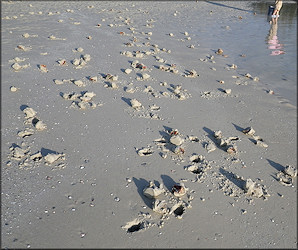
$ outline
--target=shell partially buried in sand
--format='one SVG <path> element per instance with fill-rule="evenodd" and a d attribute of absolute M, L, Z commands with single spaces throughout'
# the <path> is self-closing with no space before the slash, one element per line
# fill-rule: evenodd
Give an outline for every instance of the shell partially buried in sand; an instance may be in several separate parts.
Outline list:
<path fill-rule="evenodd" d="M 290 165 L 289 165 L 285 167 L 283 171 L 278 172 L 277 175 L 279 182 L 283 185 L 288 186 L 292 186 L 293 184 L 293 180 L 297 175 L 297 169 L 294 167 Z"/>
<path fill-rule="evenodd" d="M 15 92 L 19 89 L 17 87 L 13 86 L 11 86 L 10 89 L 11 92 Z"/>
<path fill-rule="evenodd" d="M 173 135 L 172 137 L 171 135 L 170 141 L 171 143 L 177 146 L 179 146 L 184 142 L 183 138 L 182 138 L 178 135 Z"/>
<path fill-rule="evenodd" d="M 161 214 L 165 214 L 169 213 L 169 207 L 168 209 L 167 204 L 165 200 L 163 200 L 155 199 L 153 202 L 153 208 L 152 206 L 153 211 L 158 213 Z"/>
<path fill-rule="evenodd" d="M 137 152 L 139 156 L 149 156 L 153 154 L 153 152 L 151 148 L 143 148 L 139 150 L 137 151 L 139 152 Z"/>
<path fill-rule="evenodd" d="M 255 134 L 255 130 L 251 127 L 249 127 L 241 131 L 245 134 L 248 135 L 254 135 Z"/>
<path fill-rule="evenodd" d="M 26 117 L 25 118 L 27 119 L 35 117 L 37 113 L 31 108 L 27 107 L 22 111 L 25 113 Z"/>
<path fill-rule="evenodd" d="M 142 108 L 143 107 L 141 103 L 136 99 L 131 99 L 130 102 L 131 106 L 135 109 L 138 110 Z"/>
<path fill-rule="evenodd" d="M 249 195 L 254 197 L 259 198 L 267 196 L 270 196 L 267 192 L 263 187 L 262 185 L 258 184 L 250 179 L 247 179 L 244 184 L 243 188 L 245 192 Z"/>
<path fill-rule="evenodd" d="M 47 129 L 47 126 L 43 121 L 39 120 L 35 123 L 35 128 L 39 131 L 43 131 L 43 130 Z"/>
<path fill-rule="evenodd" d="M 21 65 L 16 62 L 17 63 L 14 63 L 10 66 L 16 71 L 20 71 L 18 70 L 24 69 L 30 67 L 30 64 Z"/>
<path fill-rule="evenodd" d="M 146 197 L 151 198 L 155 198 L 164 193 L 165 191 L 163 184 L 160 184 L 160 187 L 157 187 L 151 180 L 149 183 L 149 187 L 146 187 L 143 191 L 143 193 Z"/>
<path fill-rule="evenodd" d="M 186 194 L 187 189 L 188 190 L 185 186 L 184 183 L 178 183 L 180 184 L 175 184 L 172 188 L 172 190 L 171 190 L 174 196 L 179 197 L 180 197 Z"/>
<path fill-rule="evenodd" d="M 47 163 L 51 164 L 58 160 L 59 159 L 64 157 L 66 155 L 62 153 L 50 153 L 48 154 L 44 157 L 44 158 Z"/>

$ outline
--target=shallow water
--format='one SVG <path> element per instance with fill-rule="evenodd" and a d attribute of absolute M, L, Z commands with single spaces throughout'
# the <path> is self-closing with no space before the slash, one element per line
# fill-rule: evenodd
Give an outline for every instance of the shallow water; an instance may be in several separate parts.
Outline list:
<path fill-rule="evenodd" d="M 214 49 L 223 48 L 225 53 L 230 56 L 238 67 L 239 70 L 243 69 L 243 73 L 249 73 L 254 76 L 258 76 L 267 89 L 272 89 L 276 93 L 286 99 L 292 104 L 297 106 L 297 9 L 297 4 L 293 2 L 291 3 L 284 3 L 276 24 L 270 24 L 268 17 L 268 9 L 274 2 L 257 1 L 249 4 L 249 8 L 243 11 L 243 18 L 237 22 L 229 20 L 225 20 L 221 22 L 216 22 L 208 26 L 208 30 L 212 30 L 212 32 L 205 31 L 205 35 L 200 37 L 202 45 L 206 43 Z M 211 6 L 219 5 L 225 10 L 234 9 L 231 3 L 212 1 L 207 1 Z M 241 57 L 240 54 L 245 54 L 245 57 Z"/>

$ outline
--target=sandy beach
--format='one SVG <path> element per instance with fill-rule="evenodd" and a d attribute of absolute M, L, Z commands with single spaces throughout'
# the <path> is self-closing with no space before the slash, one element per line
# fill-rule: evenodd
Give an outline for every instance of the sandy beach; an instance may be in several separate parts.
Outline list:
<path fill-rule="evenodd" d="M 266 85 L 266 79 L 235 63 L 224 46 L 214 47 L 200 42 L 204 32 L 212 33 L 211 24 L 231 30 L 256 16 L 248 1 L 147 1 L 1 1 L 2 32 L 1 67 L 1 249 L 26 248 L 94 248 L 297 248 L 297 108 Z"/>

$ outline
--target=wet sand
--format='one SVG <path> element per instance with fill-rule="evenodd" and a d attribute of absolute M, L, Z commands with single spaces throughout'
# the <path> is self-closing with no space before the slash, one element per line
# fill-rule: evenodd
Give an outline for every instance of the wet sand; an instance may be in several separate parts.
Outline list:
<path fill-rule="evenodd" d="M 235 24 L 255 16 L 246 2 L 224 2 L 229 8 L 206 2 L 102 2 L 2 2 L 2 97 L 1 109 L 2 211 L 1 215 L 2 237 L 2 248 L 279 248 L 297 248 L 297 108 L 279 97 L 264 84 L 266 80 L 234 63 L 225 47 L 213 47 L 201 43 L 200 36 L 192 32 L 196 26 L 208 31 L 203 20 L 213 21 L 220 26 L 223 19 Z"/>

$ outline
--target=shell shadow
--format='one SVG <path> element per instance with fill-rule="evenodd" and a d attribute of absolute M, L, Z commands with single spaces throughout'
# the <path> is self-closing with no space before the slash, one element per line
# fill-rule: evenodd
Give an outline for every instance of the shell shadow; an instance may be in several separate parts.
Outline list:
<path fill-rule="evenodd" d="M 283 171 L 285 168 L 285 167 L 278 163 L 268 159 L 267 160 L 271 166 L 275 168 L 275 169 L 279 171 Z"/>
<path fill-rule="evenodd" d="M 237 131 L 243 132 L 242 131 L 246 128 L 243 128 L 233 123 L 232 123 Z"/>
<path fill-rule="evenodd" d="M 57 154 L 58 152 L 48 149 L 44 148 L 41 148 L 41 153 L 43 157 L 49 154 Z"/>
<path fill-rule="evenodd" d="M 222 174 L 229 180 L 233 183 L 238 187 L 241 189 L 243 189 L 244 185 L 245 185 L 245 181 L 241 180 L 235 178 L 233 173 L 231 172 L 229 172 L 225 170 L 222 167 L 221 169 L 220 167 L 219 172 Z"/>
<path fill-rule="evenodd" d="M 170 176 L 166 175 L 161 175 L 161 177 L 165 187 L 171 192 L 172 188 L 175 184 L 177 184 Z"/>
<path fill-rule="evenodd" d="M 21 105 L 20 108 L 21 111 L 25 111 L 23 110 L 27 108 L 30 106 L 26 105 Z"/>
<path fill-rule="evenodd" d="M 131 99 L 129 98 L 121 97 L 121 99 L 125 102 L 130 106 L 131 106 L 131 101 L 130 103 Z"/>

